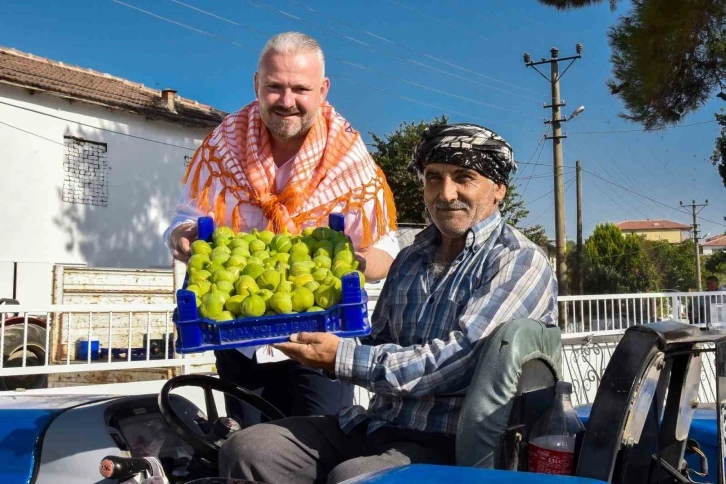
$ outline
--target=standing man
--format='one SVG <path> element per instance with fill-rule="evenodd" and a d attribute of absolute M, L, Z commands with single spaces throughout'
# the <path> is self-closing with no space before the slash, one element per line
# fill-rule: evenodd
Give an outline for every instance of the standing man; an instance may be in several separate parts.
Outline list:
<path fill-rule="evenodd" d="M 302 33 L 286 32 L 272 37 L 262 50 L 254 80 L 256 100 L 225 119 L 204 141 L 195 153 L 183 179 L 184 185 L 173 222 L 166 232 L 165 237 L 175 259 L 186 262 L 190 255 L 190 244 L 196 237 L 196 221 L 199 216 L 213 215 L 216 225 L 229 225 L 236 231 L 270 230 L 281 234 L 285 229 L 297 234 L 307 226 L 326 226 L 330 212 L 345 213 L 345 232 L 353 240 L 360 269 L 369 281 L 384 279 L 399 248 L 395 237 L 396 215 L 392 193 L 381 169 L 375 164 L 359 134 L 326 100 L 330 82 L 325 76 L 324 56 L 318 41 Z M 288 416 L 335 414 L 353 402 L 353 385 L 330 379 L 319 370 L 304 367 L 276 350 L 271 358 L 269 348 L 243 348 L 215 352 L 219 377 L 254 391 L 261 391 L 262 396 Z M 259 422 L 258 415 L 232 398 L 226 400 L 227 414 L 244 426 Z"/>

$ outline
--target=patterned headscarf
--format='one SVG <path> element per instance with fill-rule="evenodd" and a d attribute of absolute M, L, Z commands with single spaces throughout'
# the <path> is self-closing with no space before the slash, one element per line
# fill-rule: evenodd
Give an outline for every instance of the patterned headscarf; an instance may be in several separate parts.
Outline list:
<path fill-rule="evenodd" d="M 457 165 L 474 170 L 498 184 L 508 185 L 510 172 L 517 170 L 512 148 L 504 139 L 494 132 L 484 127 L 473 124 L 442 124 L 428 127 L 415 149 L 409 169 L 417 173 L 421 179 L 425 168 L 430 163 L 441 163 Z"/>

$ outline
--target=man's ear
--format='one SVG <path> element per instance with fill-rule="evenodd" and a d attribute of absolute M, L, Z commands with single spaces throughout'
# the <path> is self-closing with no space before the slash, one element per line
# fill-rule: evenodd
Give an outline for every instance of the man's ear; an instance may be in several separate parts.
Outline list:
<path fill-rule="evenodd" d="M 498 184 L 496 189 L 495 192 L 495 198 L 500 206 L 501 206 L 506 195 L 506 191 L 507 189 L 506 185 L 502 184 Z"/>
<path fill-rule="evenodd" d="M 253 76 L 253 86 L 255 94 L 255 97 L 258 98 L 258 94 L 259 80 L 258 72 L 255 72 Z"/>

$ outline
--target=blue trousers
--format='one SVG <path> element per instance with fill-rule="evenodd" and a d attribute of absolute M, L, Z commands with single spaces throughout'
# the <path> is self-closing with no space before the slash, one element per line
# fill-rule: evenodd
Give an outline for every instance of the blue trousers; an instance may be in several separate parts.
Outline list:
<path fill-rule="evenodd" d="M 282 412 L 286 417 L 295 416 L 336 415 L 344 408 L 353 405 L 354 385 L 327 378 L 321 371 L 305 367 L 291 360 L 271 363 L 259 364 L 254 357 L 250 359 L 236 350 L 215 351 L 217 371 L 220 378 L 257 393 Z M 228 416 L 234 419 L 243 427 L 269 421 L 252 407 L 225 395 L 225 404 Z"/>

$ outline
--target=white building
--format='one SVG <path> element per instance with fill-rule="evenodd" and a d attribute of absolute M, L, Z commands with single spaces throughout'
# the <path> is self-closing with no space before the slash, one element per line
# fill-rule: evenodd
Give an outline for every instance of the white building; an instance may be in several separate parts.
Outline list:
<path fill-rule="evenodd" d="M 726 250 L 726 235 L 719 235 L 707 239 L 701 244 L 703 255 L 712 255 L 713 253 Z"/>
<path fill-rule="evenodd" d="M 85 264 L 89 266 L 142 268 L 171 266 L 171 258 L 161 239 L 178 196 L 186 162 L 209 131 L 223 119 L 225 113 L 179 96 L 172 90 L 160 91 L 123 79 L 0 47 L 0 144 L 2 148 L 0 184 L 2 235 L 0 246 L 0 298 L 13 296 L 25 303 L 38 301 L 36 294 L 49 292 L 50 276 L 53 264 Z"/>

